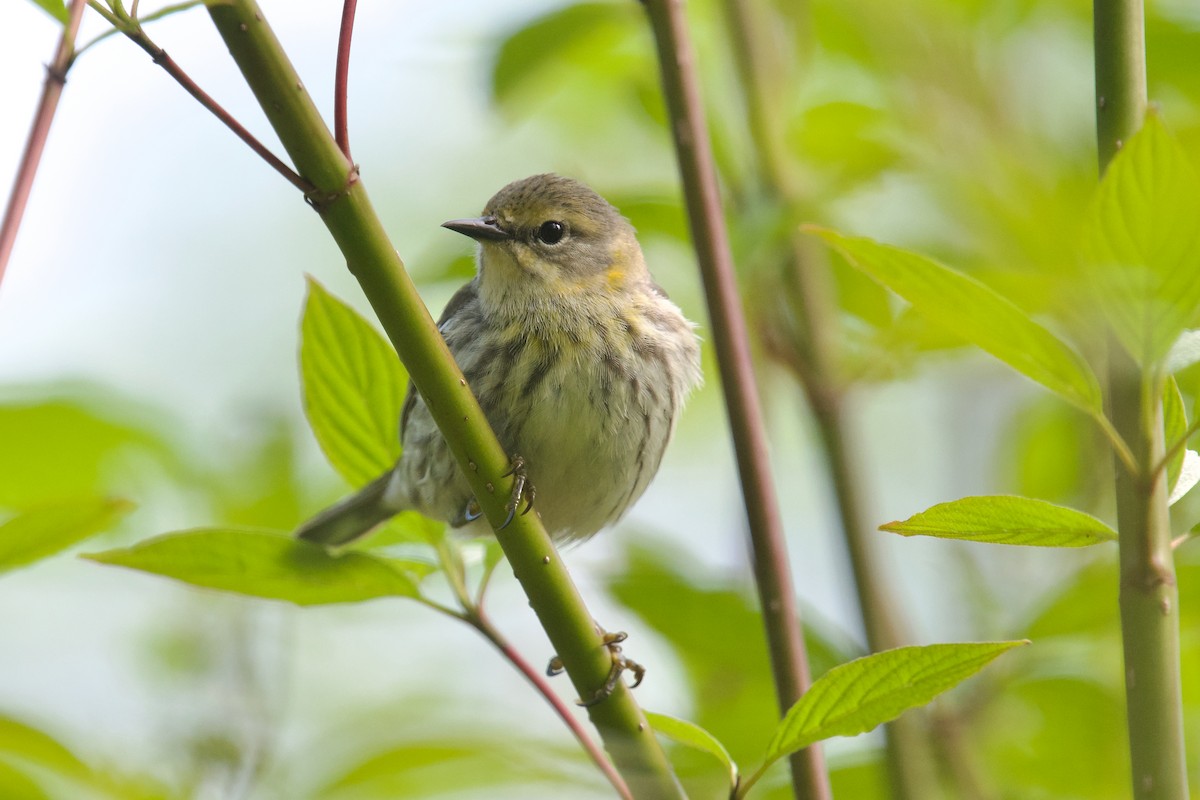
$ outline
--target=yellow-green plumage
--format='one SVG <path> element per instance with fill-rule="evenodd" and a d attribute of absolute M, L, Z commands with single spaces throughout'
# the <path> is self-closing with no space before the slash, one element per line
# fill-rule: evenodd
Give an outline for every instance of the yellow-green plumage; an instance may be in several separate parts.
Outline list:
<path fill-rule="evenodd" d="M 692 324 L 652 281 L 631 226 L 609 203 L 581 183 L 554 175 L 539 175 L 509 184 L 490 200 L 481 218 L 445 223 L 480 242 L 479 273 L 451 299 L 438 325 L 503 446 L 524 458 L 529 480 L 536 488 L 536 509 L 551 535 L 559 542 L 583 540 L 619 518 L 643 492 L 658 467 L 685 397 L 700 381 L 699 348 Z M 456 525 L 465 523 L 472 493 L 420 397 L 410 389 L 401 426 L 403 456 L 390 474 L 301 527 L 300 537 L 329 544 L 345 543 L 398 511 L 413 509 Z"/>

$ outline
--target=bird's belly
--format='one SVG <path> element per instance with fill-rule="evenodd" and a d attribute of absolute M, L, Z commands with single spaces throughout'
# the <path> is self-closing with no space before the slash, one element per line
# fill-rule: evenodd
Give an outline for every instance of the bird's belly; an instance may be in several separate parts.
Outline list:
<path fill-rule="evenodd" d="M 510 399 L 504 407 L 523 409 L 512 418 L 494 423 L 503 443 L 526 460 L 527 473 L 536 493 L 534 505 L 551 536 L 559 541 L 582 541 L 621 516 L 641 494 L 656 470 L 670 432 L 670 413 L 656 411 L 641 385 L 610 365 L 564 361 L 561 368 L 550 370 L 534 390 Z"/>

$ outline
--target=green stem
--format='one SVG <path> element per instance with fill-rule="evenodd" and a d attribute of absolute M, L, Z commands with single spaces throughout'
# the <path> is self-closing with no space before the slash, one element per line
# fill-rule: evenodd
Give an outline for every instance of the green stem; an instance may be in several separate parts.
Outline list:
<path fill-rule="evenodd" d="M 342 153 L 254 0 L 230 0 L 208 6 L 210 17 L 301 176 L 316 188 L 305 196 L 329 229 L 444 435 L 493 528 L 504 522 L 511 478 L 504 478 L 510 462 L 463 378 L 372 207 L 356 169 Z M 606 681 L 612 657 L 537 515 L 519 515 L 497 536 L 515 574 L 580 696 L 589 696 Z M 591 719 L 635 798 L 682 798 L 682 790 L 662 750 L 629 690 L 622 683 L 607 700 L 587 708 Z"/>
<path fill-rule="evenodd" d="M 1133 795 L 1136 800 L 1184 800 L 1188 797 L 1181 689 L 1178 597 L 1170 533 L 1165 470 L 1159 468 L 1165 456 L 1160 382 L 1143 372 L 1115 342 L 1110 345 L 1108 387 L 1110 410 L 1115 430 L 1129 446 L 1137 470 L 1116 469 L 1116 489 L 1120 575 L 1120 606 L 1126 685 L 1126 698 Z M 1145 61 L 1144 11 L 1141 0 L 1094 0 L 1094 26 L 1098 154 L 1101 173 L 1124 143 L 1141 127 L 1147 108 Z"/>
<path fill-rule="evenodd" d="M 1102 174 L 1123 143 L 1141 128 L 1147 107 L 1145 56 L 1144 13 L 1142 0 L 1094 0 L 1094 42 L 1096 115 L 1099 167 Z"/>
<path fill-rule="evenodd" d="M 753 372 L 747 330 L 736 283 L 696 73 L 696 57 L 688 35 L 682 0 L 645 0 L 655 37 L 664 93 L 672 126 L 694 245 L 702 276 L 747 515 L 754 572 L 767 635 L 780 710 L 784 714 L 808 687 L 810 679 L 780 513 L 771 476 L 765 432 Z M 821 800 L 831 795 L 820 747 L 813 746 L 791 756 L 794 796 Z"/>
<path fill-rule="evenodd" d="M 1180 618 L 1167 499 L 1168 491 L 1165 471 L 1153 469 L 1164 454 L 1161 393 L 1122 350 L 1114 343 L 1109 368 L 1109 395 L 1114 424 L 1128 443 L 1143 470 L 1136 474 L 1117 469 L 1116 489 L 1120 575 L 1119 595 L 1126 684 L 1127 719 L 1133 780 L 1133 797 L 1137 800 L 1188 800 L 1183 724 L 1179 634 Z"/>

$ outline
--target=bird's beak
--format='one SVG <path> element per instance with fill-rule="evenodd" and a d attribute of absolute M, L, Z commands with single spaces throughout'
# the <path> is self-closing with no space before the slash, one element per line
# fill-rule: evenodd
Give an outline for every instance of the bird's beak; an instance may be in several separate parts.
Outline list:
<path fill-rule="evenodd" d="M 503 240 L 510 239 L 511 235 L 500 227 L 495 217 L 491 216 L 485 216 L 478 218 L 457 219 L 444 222 L 441 226 L 478 240 Z"/>

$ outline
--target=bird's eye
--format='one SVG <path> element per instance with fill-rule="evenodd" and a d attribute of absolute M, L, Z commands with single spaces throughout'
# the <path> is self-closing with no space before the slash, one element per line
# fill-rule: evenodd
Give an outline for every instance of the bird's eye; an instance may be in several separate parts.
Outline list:
<path fill-rule="evenodd" d="M 546 221 L 537 229 L 536 238 L 543 243 L 552 245 L 557 243 L 562 239 L 565 234 L 566 229 L 564 223 L 557 221 Z"/>

